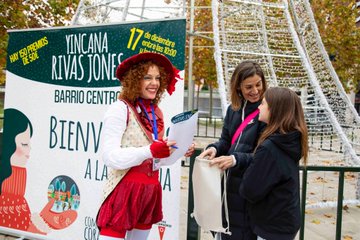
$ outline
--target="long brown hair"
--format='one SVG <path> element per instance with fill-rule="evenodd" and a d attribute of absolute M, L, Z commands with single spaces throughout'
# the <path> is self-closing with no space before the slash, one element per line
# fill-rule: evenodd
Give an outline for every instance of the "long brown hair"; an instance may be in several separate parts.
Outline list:
<path fill-rule="evenodd" d="M 125 73 L 123 78 L 121 82 L 122 86 L 122 89 L 120 94 L 119 99 L 124 99 L 130 102 L 130 103 L 134 103 L 137 98 L 141 95 L 141 81 L 147 73 L 150 66 L 156 66 L 159 68 L 160 76 L 160 86 L 158 90 L 155 98 L 152 102 L 156 104 L 160 102 L 162 96 L 167 87 L 169 75 L 165 72 L 164 68 L 150 61 L 146 62 L 141 62 L 133 66 Z"/>
<path fill-rule="evenodd" d="M 260 137 L 258 142 L 258 146 L 267 138 L 272 134 L 278 131 L 282 134 L 288 133 L 296 130 L 301 133 L 301 156 L 303 157 L 304 165 L 306 165 L 308 156 L 308 133 L 303 110 L 299 96 L 293 91 L 287 88 L 279 87 L 270 88 L 265 92 L 264 97 L 268 105 L 269 113 L 269 121 L 267 126 L 264 131 Z"/>
<path fill-rule="evenodd" d="M 242 100 L 244 99 L 242 94 L 240 90 L 239 90 L 242 82 L 246 79 L 255 75 L 256 75 L 260 76 L 262 81 L 263 91 L 261 95 L 261 99 L 263 95 L 263 93 L 267 90 L 267 86 L 263 71 L 258 63 L 257 63 L 253 61 L 248 60 L 241 62 L 235 69 L 232 75 L 230 85 L 230 97 L 232 109 L 235 111 L 239 110 L 241 107 Z"/>

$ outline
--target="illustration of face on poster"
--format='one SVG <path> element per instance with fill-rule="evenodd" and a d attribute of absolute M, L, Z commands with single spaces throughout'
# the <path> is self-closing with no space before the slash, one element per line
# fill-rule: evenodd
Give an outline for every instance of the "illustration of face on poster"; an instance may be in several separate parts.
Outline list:
<path fill-rule="evenodd" d="M 76 208 L 78 208 L 80 201 L 79 189 L 73 180 L 66 176 L 61 176 L 57 177 L 50 183 L 48 193 L 44 192 L 48 197 L 48 203 L 42 208 L 40 213 L 32 213 L 29 205 L 25 197 L 26 188 L 27 172 L 26 166 L 28 161 L 30 161 L 31 147 L 31 138 L 33 134 L 33 126 L 27 116 L 17 109 L 9 108 L 4 111 L 5 120 L 4 121 L 4 135 L 3 154 L 0 163 L 0 226 L 36 233 L 44 235 L 55 229 L 63 229 L 69 226 L 76 220 L 77 216 Z"/>

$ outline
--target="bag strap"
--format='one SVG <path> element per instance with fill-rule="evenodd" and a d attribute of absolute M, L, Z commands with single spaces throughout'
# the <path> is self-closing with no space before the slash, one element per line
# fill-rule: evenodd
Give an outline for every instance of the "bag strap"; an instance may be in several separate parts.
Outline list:
<path fill-rule="evenodd" d="M 227 225 L 226 226 L 225 231 L 224 233 L 229 235 L 233 234 L 230 231 L 230 227 L 229 214 L 227 200 L 227 175 L 228 177 L 227 171 L 224 171 L 223 174 L 224 192 L 223 191 L 222 201 L 224 205 L 225 217 Z"/>
<path fill-rule="evenodd" d="M 240 125 L 236 131 L 232 138 L 231 144 L 235 144 L 234 143 L 240 134 L 243 130 L 248 124 L 251 120 L 255 118 L 259 113 L 259 109 L 256 109 L 256 110 L 249 114 L 245 119 Z"/>

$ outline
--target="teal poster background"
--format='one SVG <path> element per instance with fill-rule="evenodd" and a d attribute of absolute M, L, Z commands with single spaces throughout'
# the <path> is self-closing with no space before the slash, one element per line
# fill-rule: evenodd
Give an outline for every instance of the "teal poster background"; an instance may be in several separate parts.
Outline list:
<path fill-rule="evenodd" d="M 168 57 L 180 72 L 180 76 L 184 76 L 184 64 L 186 23 L 185 19 L 169 19 L 156 21 L 129 22 L 118 24 L 66 27 L 9 31 L 9 37 L 6 80 L 3 152 L 8 152 L 1 157 L 0 180 L 2 190 L 0 197 L 0 232 L 33 239 L 80 240 L 97 240 L 99 234 L 96 224 L 96 215 L 101 199 L 103 185 L 107 177 L 108 170 L 101 160 L 101 143 L 102 119 L 107 108 L 117 97 L 121 89 L 120 83 L 115 77 L 115 70 L 119 63 L 128 57 L 141 52 L 153 51 L 161 53 Z M 163 188 L 163 204 L 164 220 L 153 226 L 150 236 L 151 240 L 169 240 L 178 239 L 179 232 L 180 180 L 180 160 L 173 165 L 161 169 L 159 180 Z M 165 127 L 169 126 L 171 117 L 183 111 L 184 82 L 180 79 L 176 85 L 176 90 L 170 97 L 167 93 L 162 100 L 160 106 L 164 114 Z"/>

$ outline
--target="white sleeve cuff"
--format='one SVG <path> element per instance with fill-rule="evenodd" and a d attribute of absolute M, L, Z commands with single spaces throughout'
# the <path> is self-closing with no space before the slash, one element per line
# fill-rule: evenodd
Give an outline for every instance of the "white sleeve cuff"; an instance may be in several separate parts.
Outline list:
<path fill-rule="evenodd" d="M 231 167 L 234 167 L 236 164 L 236 159 L 234 155 L 231 155 L 232 159 L 233 159 L 233 163 Z"/>
<path fill-rule="evenodd" d="M 217 151 L 217 149 L 215 147 L 211 147 L 207 149 L 211 149 L 216 153 L 214 154 L 216 157 Z"/>

